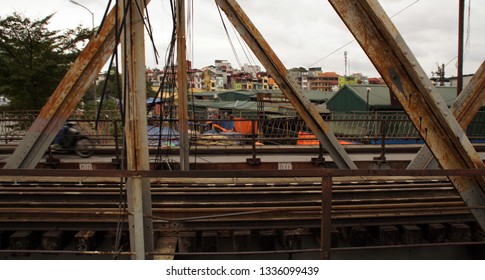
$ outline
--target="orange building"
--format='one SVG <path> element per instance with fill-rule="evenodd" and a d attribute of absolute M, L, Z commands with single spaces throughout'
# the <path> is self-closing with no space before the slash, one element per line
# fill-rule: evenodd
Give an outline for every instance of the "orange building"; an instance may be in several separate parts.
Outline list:
<path fill-rule="evenodd" d="M 322 73 L 318 73 L 317 75 L 313 76 L 309 76 L 310 88 L 310 90 L 312 90 L 330 92 L 334 86 L 338 86 L 338 82 L 339 76 L 337 73 L 333 72 L 324 72 Z"/>

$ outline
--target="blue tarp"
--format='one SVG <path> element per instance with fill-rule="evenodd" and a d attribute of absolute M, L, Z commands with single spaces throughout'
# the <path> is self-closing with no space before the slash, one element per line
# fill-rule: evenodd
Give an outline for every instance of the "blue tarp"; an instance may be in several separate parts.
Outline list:
<path fill-rule="evenodd" d="M 161 145 L 164 146 L 178 146 L 179 144 L 179 132 L 175 130 L 168 127 L 163 127 L 160 132 L 160 127 L 158 126 L 154 126 L 148 125 L 148 139 L 149 145 L 158 145 L 159 139 L 161 139 Z"/>
<path fill-rule="evenodd" d="M 147 104 L 152 104 L 154 102 L 154 98 L 148 98 L 147 100 Z M 158 97 L 155 101 L 155 103 L 160 103 L 161 101 L 160 97 L 159 99 Z"/>

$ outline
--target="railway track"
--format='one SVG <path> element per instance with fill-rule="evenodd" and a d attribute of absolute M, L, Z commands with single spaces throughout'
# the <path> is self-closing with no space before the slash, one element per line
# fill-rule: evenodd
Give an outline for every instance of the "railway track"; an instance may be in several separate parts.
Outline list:
<path fill-rule="evenodd" d="M 219 235 L 228 233 L 250 235 L 256 232 L 259 237 L 262 233 L 304 236 L 315 234 L 320 229 L 322 214 L 322 193 L 321 178 L 287 179 L 282 180 L 268 179 L 229 181 L 214 183 L 188 179 L 184 181 L 152 181 L 152 202 L 154 229 L 160 236 L 175 235 L 179 237 L 188 231 L 191 241 L 214 237 L 210 234 L 204 237 L 204 232 Z M 391 227 L 398 230 L 399 237 L 410 227 L 418 226 L 423 231 L 429 231 L 431 225 L 442 225 L 445 229 L 457 224 L 466 226 L 471 234 L 480 235 L 467 208 L 456 191 L 446 178 L 420 179 L 407 179 L 399 180 L 345 180 L 335 181 L 332 190 L 332 226 L 339 236 L 354 239 L 353 244 L 364 244 L 359 239 L 357 232 L 364 231 L 360 238 L 376 235 L 382 240 L 382 230 Z M 43 233 L 56 231 L 86 234 L 96 232 L 115 232 L 120 229 L 127 234 L 128 218 L 129 213 L 125 206 L 125 185 L 114 182 L 93 183 L 83 182 L 1 182 L 0 187 L 0 232 L 39 232 Z M 471 241 L 468 235 L 464 240 L 455 237 L 455 241 Z"/>
<path fill-rule="evenodd" d="M 213 184 L 187 183 L 183 184 L 157 183 L 152 184 L 152 204 L 155 228 L 161 230 L 173 223 L 195 230 L 253 228 L 263 229 L 286 228 L 290 226 L 319 227 L 321 217 L 321 184 L 318 180 L 305 182 L 277 183 L 267 179 L 267 182 L 252 184 L 245 183 Z M 78 229 L 115 229 L 120 218 L 128 215 L 123 206 L 125 191 L 119 183 L 25 183 L 19 184 L 2 183 L 0 187 L 0 223 L 3 229 L 75 229 L 77 223 Z M 332 218 L 334 226 L 375 225 L 405 223 L 424 223 L 458 221 L 473 221 L 468 210 L 451 184 L 445 179 L 439 180 L 390 181 L 335 182 L 332 193 Z"/>
<path fill-rule="evenodd" d="M 225 184 L 197 184 L 193 183 L 181 184 L 152 184 L 152 205 L 155 224 L 157 229 L 161 230 L 170 223 L 178 223 L 193 229 L 238 229 L 237 223 L 245 222 L 238 227 L 245 228 L 276 228 L 297 225 L 300 220 L 302 227 L 319 227 L 321 216 L 321 183 L 317 181 L 282 183 L 268 181 L 256 184 L 239 183 Z M 19 185 L 4 183 L 0 186 L 0 222 L 3 228 L 20 229 L 72 229 L 76 223 L 80 229 L 90 227 L 86 223 L 94 224 L 102 229 L 114 229 L 121 216 L 127 216 L 127 212 L 123 211 L 124 189 L 115 183 L 30 183 L 26 182 Z M 446 179 L 440 180 L 419 180 L 398 182 L 380 181 L 356 182 L 336 182 L 333 188 L 332 211 L 333 224 L 337 226 L 407 223 L 422 223 L 454 221 L 458 220 L 471 221 L 471 216 L 452 185 Z"/>

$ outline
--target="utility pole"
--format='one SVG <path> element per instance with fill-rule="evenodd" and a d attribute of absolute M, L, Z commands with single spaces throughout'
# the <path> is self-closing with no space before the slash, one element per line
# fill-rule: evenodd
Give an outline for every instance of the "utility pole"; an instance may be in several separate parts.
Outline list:
<path fill-rule="evenodd" d="M 463 52 L 464 46 L 464 22 L 465 4 L 465 0 L 459 0 L 459 21 L 458 48 L 458 72 L 457 91 L 457 96 L 460 94 L 463 88 L 463 70 L 464 50 Z"/>
<path fill-rule="evenodd" d="M 177 0 L 176 11 L 177 49 L 177 77 L 178 99 L 178 117 L 180 160 L 180 170 L 185 171 L 190 170 L 189 159 L 189 141 L 188 120 L 187 103 L 188 105 L 187 96 L 187 71 L 186 48 L 186 34 L 185 27 L 186 29 L 185 8 L 185 0 Z"/>
<path fill-rule="evenodd" d="M 445 66 L 443 63 L 440 70 L 440 86 L 444 86 L 445 84 Z"/>

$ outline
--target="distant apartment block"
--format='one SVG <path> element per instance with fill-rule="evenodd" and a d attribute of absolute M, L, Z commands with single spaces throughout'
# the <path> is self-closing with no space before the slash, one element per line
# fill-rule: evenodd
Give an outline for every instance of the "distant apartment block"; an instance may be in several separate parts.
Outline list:
<path fill-rule="evenodd" d="M 261 72 L 261 67 L 257 65 L 253 65 L 245 64 L 242 66 L 242 70 L 243 72 L 251 74 L 252 77 L 257 77 L 257 73 Z"/>
<path fill-rule="evenodd" d="M 325 72 L 321 73 L 317 73 L 317 74 L 313 76 L 309 76 L 310 90 L 329 92 L 334 91 L 337 85 L 338 87 L 339 83 L 339 79 L 340 75 L 334 72 Z"/>
<path fill-rule="evenodd" d="M 199 91 L 208 91 L 217 92 L 227 90 L 276 90 L 280 88 L 268 73 L 261 71 L 261 66 L 244 64 L 240 70 L 232 67 L 231 63 L 227 60 L 215 60 L 213 65 L 207 66 L 200 69 L 192 69 L 191 62 L 188 60 L 188 84 L 189 88 Z M 360 73 L 356 73 L 348 76 L 341 76 L 335 72 L 324 72 L 321 67 L 312 67 L 307 69 L 302 67 L 288 69 L 288 75 L 302 90 L 307 91 L 335 92 L 346 85 L 369 84 L 385 84 L 382 78 L 368 78 Z M 164 70 L 152 69 L 146 69 L 146 75 L 147 81 L 154 87 L 159 87 L 164 80 L 166 88 L 175 85 L 177 80 L 177 66 L 174 67 L 165 67 Z"/>

